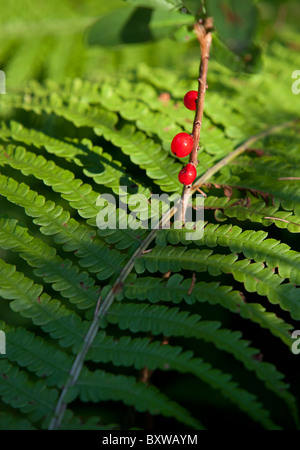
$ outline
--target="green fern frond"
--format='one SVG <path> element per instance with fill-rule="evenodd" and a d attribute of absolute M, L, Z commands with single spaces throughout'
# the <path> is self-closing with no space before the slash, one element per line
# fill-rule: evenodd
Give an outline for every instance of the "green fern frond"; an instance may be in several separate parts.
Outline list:
<path fill-rule="evenodd" d="M 31 236 L 27 229 L 19 225 L 16 220 L 0 218 L 0 244 L 2 249 L 9 249 L 19 253 L 30 265 L 37 268 L 33 273 L 42 278 L 47 283 L 51 283 L 54 290 L 58 291 L 81 309 L 85 309 L 96 305 L 98 297 L 99 287 L 95 286 L 95 281 L 85 272 L 81 272 L 77 266 L 73 265 L 70 260 L 65 260 L 58 256 L 54 248 L 46 245 L 42 240 Z"/>
<path fill-rule="evenodd" d="M 96 220 L 94 220 L 102 208 L 98 203 L 99 193 L 93 191 L 91 186 L 83 183 L 80 179 L 76 179 L 70 171 L 62 169 L 52 161 L 46 160 L 43 156 L 28 152 L 22 147 L 15 147 L 9 144 L 4 151 L 0 155 L 0 165 L 9 165 L 16 169 L 19 169 L 25 175 L 33 175 L 37 178 L 43 180 L 46 185 L 50 185 L 55 192 L 59 192 L 66 201 L 83 217 L 88 219 L 89 224 L 95 225 Z M 117 236 L 113 238 L 113 242 L 122 242 L 118 245 L 122 248 L 135 247 L 139 240 L 137 231 L 128 229 L 115 229 Z M 98 230 L 98 236 L 105 236 L 108 231 L 109 236 L 114 230 Z M 107 240 L 108 244 L 112 242 L 112 236 Z M 129 222 L 129 216 L 126 216 L 126 221 Z M 146 234 L 141 231 L 139 235 Z"/>
<path fill-rule="evenodd" d="M 189 158 L 176 158 L 169 149 L 172 139 L 179 131 L 192 132 L 195 113 L 187 110 L 182 100 L 187 91 L 198 88 L 199 50 L 196 40 L 184 42 L 191 34 L 189 29 L 179 30 L 171 46 L 169 39 L 132 45 L 125 42 L 119 48 L 91 45 L 89 28 L 98 18 L 123 6 L 118 0 L 112 2 L 55 0 L 35 9 L 31 0 L 16 0 L 2 4 L 0 23 L 5 39 L 0 48 L 0 66 L 6 76 L 6 95 L 0 95 L 0 201 L 0 316 L 0 340 L 5 332 L 6 354 L 0 341 L 0 429 L 114 430 L 143 427 L 143 422 L 152 415 L 153 429 L 182 426 L 188 429 L 216 428 L 212 418 L 218 416 L 221 429 L 233 423 L 248 429 L 280 429 L 299 428 L 297 386 L 291 382 L 296 359 L 294 334 L 300 317 L 300 254 L 296 237 L 300 230 L 299 145 L 298 103 L 292 87 L 300 57 L 297 51 L 296 12 L 289 9 L 284 29 L 276 29 L 276 41 L 259 26 L 262 51 L 250 46 L 241 58 L 254 74 L 233 73 L 215 61 L 213 39 L 198 154 L 197 175 L 192 192 L 204 191 L 203 235 L 193 240 L 187 239 L 186 228 L 177 228 L 172 214 L 169 229 L 149 229 L 142 218 L 159 218 L 169 206 L 154 201 L 151 194 L 182 194 L 178 173 Z M 109 193 L 106 216 L 116 215 L 116 229 L 98 229 L 98 214 L 106 211 L 99 200 Z M 123 206 L 133 193 L 138 203 Z M 269 2 L 268 11 L 278 12 Z M 125 35 L 118 29 L 120 40 Z"/>
<path fill-rule="evenodd" d="M 220 225 L 208 223 L 203 230 L 203 237 L 199 240 L 188 241 L 185 239 L 186 231 L 174 228 L 169 230 L 159 230 L 156 239 L 158 245 L 166 245 L 167 242 L 174 245 L 180 243 L 186 245 L 192 242 L 197 245 L 205 245 L 209 247 L 215 247 L 219 245 L 223 247 L 229 247 L 230 251 L 234 253 L 238 253 L 242 252 L 246 258 L 251 259 L 257 262 L 266 262 L 268 267 L 273 268 L 278 267 L 278 272 L 281 278 L 289 278 L 292 283 L 300 285 L 300 253 L 292 250 L 289 246 L 274 239 L 267 239 L 268 234 L 265 231 L 243 230 L 239 227 L 231 225 Z"/>
<path fill-rule="evenodd" d="M 139 277 L 132 275 L 124 284 L 122 294 L 119 294 L 119 300 L 124 296 L 130 300 L 147 300 L 153 303 L 161 301 L 178 304 L 183 300 L 190 305 L 196 302 L 207 302 L 213 305 L 220 305 L 232 312 L 239 313 L 241 317 L 249 319 L 255 322 L 264 328 L 269 329 L 272 334 L 278 337 L 286 344 L 290 346 L 292 341 L 289 332 L 293 327 L 281 319 L 273 313 L 267 312 L 260 304 L 250 303 L 245 301 L 241 292 L 233 291 L 229 286 L 221 286 L 215 282 L 208 283 L 202 282 L 198 282 L 193 285 L 193 289 L 189 292 L 192 285 L 192 280 L 184 278 L 181 274 L 174 274 L 169 278 L 167 282 L 161 279 L 153 277 Z"/>
<path fill-rule="evenodd" d="M 84 126 L 93 128 L 96 134 L 104 137 L 116 146 L 121 148 L 124 153 L 129 155 L 134 164 L 138 164 L 141 168 L 146 170 L 148 176 L 167 191 L 177 192 L 181 191 L 177 176 L 178 171 L 181 169 L 181 165 L 168 158 L 168 153 L 161 149 L 161 147 L 152 140 L 148 138 L 141 131 L 137 131 L 133 125 L 126 124 L 122 126 L 117 130 L 115 126 L 118 120 L 116 115 L 109 111 L 74 101 L 66 106 L 63 103 L 62 99 L 56 94 L 50 94 L 49 98 L 45 97 L 38 97 L 27 94 L 24 98 L 14 97 L 9 97 L 3 106 L 19 108 L 23 108 L 28 111 L 53 113 L 66 119 L 72 122 L 78 127 Z"/>
<path fill-rule="evenodd" d="M 83 173 L 92 178 L 97 184 L 104 185 L 111 188 L 118 193 L 121 177 L 123 184 L 125 180 L 124 171 L 125 169 L 119 161 L 113 159 L 110 154 L 103 152 L 102 148 L 93 145 L 90 140 L 84 139 L 79 142 L 72 140 L 60 139 L 47 135 L 43 132 L 27 128 L 19 122 L 11 121 L 8 127 L 3 122 L 0 131 L 0 136 L 4 138 L 11 136 L 15 141 L 34 146 L 38 148 L 44 147 L 48 152 L 67 160 L 74 162 L 80 167 L 84 167 Z M 128 178 L 128 188 L 130 189 L 130 183 L 134 182 L 130 176 Z"/>
<path fill-rule="evenodd" d="M 121 375 L 115 375 L 107 373 L 103 371 L 98 370 L 91 374 L 83 373 L 78 383 L 78 387 L 74 389 L 74 393 L 77 389 L 80 393 L 80 399 L 84 402 L 92 401 L 93 402 L 103 401 L 111 399 L 115 401 L 121 400 L 128 405 L 134 405 L 136 410 L 140 412 L 149 411 L 152 415 L 161 414 L 167 417 L 174 417 L 179 421 L 195 429 L 204 429 L 204 426 L 198 421 L 192 418 L 185 409 L 175 402 L 171 401 L 154 386 L 148 386 L 141 382 L 136 382 L 135 378 Z M 273 425 L 267 418 L 266 423 Z"/>
<path fill-rule="evenodd" d="M 97 272 L 98 279 L 106 279 L 116 272 L 120 271 L 122 263 L 125 259 L 125 255 L 120 254 L 117 250 L 111 250 L 98 240 L 93 238 L 94 233 L 85 226 L 80 224 L 73 218 L 70 219 L 70 213 L 66 211 L 60 206 L 55 205 L 53 201 L 46 201 L 44 197 L 31 190 L 24 183 L 18 184 L 14 179 L 10 179 L 4 176 L 0 176 L 0 194 L 4 195 L 10 201 L 24 208 L 26 212 L 29 216 L 35 217 L 34 222 L 41 227 L 41 233 L 48 235 L 55 235 L 55 239 L 57 243 L 62 244 L 65 251 L 77 251 L 76 256 L 80 258 L 80 265 L 87 268 L 92 272 Z"/>
<path fill-rule="evenodd" d="M 250 220 L 252 222 L 256 222 L 261 223 L 265 226 L 269 226 L 272 224 L 279 228 L 285 228 L 292 233 L 298 233 L 300 230 L 300 216 L 296 215 L 289 211 L 279 211 L 279 206 L 266 206 L 265 202 L 259 200 L 254 202 L 249 206 L 247 206 L 247 199 L 230 199 L 227 197 L 221 198 L 209 196 L 205 201 L 205 208 L 210 209 L 221 209 L 225 215 L 231 218 L 236 218 L 240 221 Z"/>
<path fill-rule="evenodd" d="M 7 338 L 7 353 L 10 361 L 18 364 L 20 367 L 25 368 L 29 371 L 35 373 L 39 378 L 44 379 L 45 384 L 50 387 L 56 386 L 61 387 L 66 381 L 72 362 L 72 355 L 65 352 L 41 338 L 21 327 L 16 328 L 5 325 L 3 328 L 5 330 Z"/>
<path fill-rule="evenodd" d="M 88 323 L 83 323 L 80 317 L 72 310 L 68 309 L 57 300 L 52 298 L 47 294 L 43 292 L 43 286 L 35 284 L 31 279 L 25 277 L 23 273 L 16 271 L 15 267 L 0 260 L 0 294 L 3 299 L 11 300 L 10 305 L 11 309 L 16 313 L 20 313 L 23 317 L 31 319 L 34 324 L 40 326 L 46 332 L 50 334 L 53 339 L 59 339 L 61 347 L 66 347 L 74 345 L 82 338 L 88 327 Z"/>
<path fill-rule="evenodd" d="M 279 201 L 289 210 L 293 210 L 295 206 L 299 203 L 300 195 L 300 190 L 298 181 L 300 173 L 296 166 L 291 162 L 287 162 L 284 157 L 274 156 L 263 156 L 254 161 L 248 157 L 241 158 L 238 164 L 230 170 L 231 173 L 224 173 L 215 178 L 215 182 L 221 184 L 237 185 L 245 189 L 254 189 L 258 191 L 264 191 Z M 294 182 L 291 180 L 295 178 Z"/>
<path fill-rule="evenodd" d="M 1 366 L 0 389 L 1 397 L 3 402 L 10 405 L 15 408 L 28 415 L 29 420 L 35 421 L 39 421 L 53 412 L 54 407 L 58 396 L 58 389 L 46 388 L 44 383 L 40 380 L 35 383 L 28 379 L 26 372 L 20 370 L 15 366 L 11 364 L 6 360 L 1 360 Z"/>
<path fill-rule="evenodd" d="M 29 420 L 26 419 L 22 417 L 17 417 L 17 415 L 15 414 L 9 414 L 6 412 L 0 412 L 0 430 L 4 431 L 9 430 L 36 430 L 36 429 Z"/>
<path fill-rule="evenodd" d="M 202 369 L 203 373 L 203 377 L 207 378 L 214 387 L 222 385 L 224 394 L 231 400 L 236 403 L 255 420 L 261 423 L 268 429 L 278 429 L 278 426 L 273 423 L 269 418 L 268 412 L 262 408 L 260 404 L 256 402 L 256 398 L 247 392 L 237 388 L 234 382 L 228 381 L 230 377 L 211 367 L 207 364 L 203 364 Z M 156 414 L 160 409 L 163 414 L 167 416 L 172 416 L 176 413 L 176 417 L 179 421 L 198 429 L 204 429 L 199 423 L 187 417 L 185 413 L 181 411 L 181 408 L 176 411 L 177 406 L 174 402 L 161 408 L 153 394 L 158 390 L 153 388 L 147 397 L 147 408 L 152 414 Z M 104 373 L 94 372 L 94 380 L 89 380 L 86 389 L 82 389 L 81 399 L 84 401 L 93 401 L 106 400 L 108 397 L 104 390 L 99 391 L 99 381 L 103 383 L 103 379 Z M 146 386 L 142 383 L 139 384 L 136 392 L 133 392 L 130 381 L 124 385 L 122 376 L 118 376 L 115 385 L 120 386 L 127 392 L 128 404 L 132 404 L 133 396 L 137 397 L 137 403 L 135 406 L 138 411 L 143 411 L 146 409 L 142 402 L 145 398 L 145 392 Z M 119 396 L 116 388 L 116 394 L 113 398 L 118 400 Z M 160 394 L 163 399 L 165 398 Z"/>
<path fill-rule="evenodd" d="M 288 386 L 280 381 L 283 377 L 272 364 L 256 361 L 254 357 L 260 350 L 249 347 L 249 342 L 242 340 L 240 332 L 231 332 L 230 330 L 220 329 L 220 323 L 216 322 L 202 321 L 200 316 L 195 314 L 191 315 L 185 311 L 181 311 L 177 308 L 168 308 L 164 306 L 156 306 L 129 304 L 112 306 L 106 317 L 109 322 L 113 323 L 117 323 L 122 330 L 129 329 L 133 332 L 143 331 L 144 332 L 151 331 L 154 335 L 161 334 L 168 336 L 194 337 L 198 339 L 203 339 L 214 344 L 220 349 L 230 353 L 237 359 L 243 363 L 247 369 L 255 371 L 258 378 L 263 380 L 268 388 L 281 397 L 295 410 L 295 399 L 285 390 Z"/>
<path fill-rule="evenodd" d="M 133 377 L 121 376 L 116 376 L 99 370 L 93 373 L 84 370 L 78 384 L 78 393 L 83 401 L 99 401 L 99 399 L 111 398 L 115 400 L 122 400 L 127 404 L 134 405 L 138 411 L 144 411 L 148 410 L 154 414 L 162 414 L 168 416 L 175 417 L 184 423 L 196 428 L 202 427 L 199 422 L 193 420 L 185 410 L 175 403 L 171 402 L 155 388 L 149 387 L 142 383 L 137 383 Z M 56 348 L 44 342 L 42 338 L 37 338 L 32 334 L 23 329 L 11 330 L 8 333 L 8 338 L 9 358 L 17 362 L 20 366 L 24 366 L 41 377 L 46 377 L 46 381 L 49 386 L 56 385 L 60 387 L 65 381 L 71 366 L 72 360 L 71 356 L 61 351 L 57 352 Z M 4 379 L 11 383 L 10 376 L 5 366 L 3 366 L 5 373 Z M 55 396 L 50 404 L 55 403 Z M 72 394 L 72 399 L 74 399 L 74 390 Z M 37 420 L 36 415 L 32 420 Z M 98 379 L 98 383 L 94 381 Z M 35 393 L 31 395 L 34 397 Z"/>
<path fill-rule="evenodd" d="M 250 292 L 256 292 L 260 295 L 266 295 L 271 303 L 279 304 L 282 309 L 290 312 L 291 316 L 296 319 L 300 319 L 299 292 L 291 283 L 282 284 L 283 280 L 270 269 L 265 267 L 260 263 L 251 263 L 248 259 L 238 260 L 236 254 L 223 255 L 219 254 L 212 254 L 212 251 L 206 250 L 186 250 L 186 247 L 179 247 L 175 248 L 170 246 L 162 247 L 157 246 L 149 253 L 137 259 L 136 264 L 136 269 L 138 273 L 143 273 L 146 269 L 152 273 L 158 271 L 164 273 L 170 270 L 174 272 L 178 272 L 182 269 L 202 272 L 207 270 L 211 276 L 216 276 L 225 273 L 231 273 L 236 280 L 244 283 L 246 290 Z"/>

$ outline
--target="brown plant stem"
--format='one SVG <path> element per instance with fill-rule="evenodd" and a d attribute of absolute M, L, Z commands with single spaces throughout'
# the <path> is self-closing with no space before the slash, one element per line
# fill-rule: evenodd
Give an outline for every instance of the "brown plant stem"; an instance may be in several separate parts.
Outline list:
<path fill-rule="evenodd" d="M 195 23 L 194 30 L 200 44 L 201 52 L 201 58 L 198 82 L 198 95 L 196 105 L 195 119 L 194 117 L 192 136 L 193 138 L 193 148 L 190 154 L 189 163 L 194 165 L 196 167 L 198 163 L 198 152 L 203 115 L 205 94 L 207 87 L 207 81 L 208 63 L 212 37 L 211 33 L 213 26 L 213 20 L 209 16 L 203 23 L 200 21 Z M 183 188 L 181 199 L 182 204 L 180 213 L 179 220 L 185 221 L 185 216 L 189 198 L 191 193 L 192 185 L 188 185 Z"/>

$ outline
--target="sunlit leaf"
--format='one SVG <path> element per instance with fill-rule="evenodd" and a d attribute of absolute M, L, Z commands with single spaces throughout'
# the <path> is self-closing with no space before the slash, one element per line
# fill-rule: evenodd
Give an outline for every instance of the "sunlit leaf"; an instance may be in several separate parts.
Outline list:
<path fill-rule="evenodd" d="M 171 36 L 181 25 L 193 24 L 194 18 L 190 15 L 185 14 L 175 11 L 163 11 L 142 7 L 137 8 L 131 7 L 120 9 L 108 15 L 103 17 L 93 25 L 88 34 L 88 43 L 91 45 L 114 46 L 122 44 L 130 44 L 162 39 Z"/>

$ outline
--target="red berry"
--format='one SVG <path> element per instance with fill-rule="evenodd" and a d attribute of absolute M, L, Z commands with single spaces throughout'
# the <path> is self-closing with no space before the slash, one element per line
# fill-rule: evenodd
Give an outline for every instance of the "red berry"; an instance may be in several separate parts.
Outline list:
<path fill-rule="evenodd" d="M 190 110 L 196 110 L 196 103 L 198 95 L 198 92 L 196 91 L 190 91 L 186 93 L 186 94 L 183 101 L 186 108 Z"/>
<path fill-rule="evenodd" d="M 171 145 L 171 149 L 173 154 L 179 157 L 184 157 L 190 154 L 193 148 L 193 138 L 187 133 L 183 132 L 178 134 L 173 138 Z"/>
<path fill-rule="evenodd" d="M 178 178 L 181 183 L 185 185 L 189 185 L 192 184 L 196 177 L 197 173 L 195 166 L 192 164 L 187 164 L 179 173 Z"/>

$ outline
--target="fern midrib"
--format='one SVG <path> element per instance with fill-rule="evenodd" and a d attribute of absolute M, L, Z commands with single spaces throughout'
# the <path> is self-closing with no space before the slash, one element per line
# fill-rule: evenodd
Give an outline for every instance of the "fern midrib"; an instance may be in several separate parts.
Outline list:
<path fill-rule="evenodd" d="M 300 253 L 292 250 L 289 246 L 273 239 L 267 239 L 267 235 L 263 236 L 252 230 L 252 234 L 245 237 L 245 234 L 251 230 L 240 229 L 233 225 L 229 225 L 231 228 L 224 232 L 224 226 L 209 223 L 204 227 L 203 236 L 201 239 L 193 241 L 197 246 L 205 245 L 209 247 L 214 247 L 218 246 L 225 247 L 229 247 L 231 251 L 238 252 L 243 252 L 245 257 L 258 262 L 266 261 L 269 267 L 274 268 L 278 264 L 280 276 L 280 269 L 286 265 L 300 273 Z M 182 235 L 183 239 L 185 231 L 175 230 L 172 229 L 166 233 L 166 237 L 170 244 L 175 244 L 174 239 L 170 239 L 173 233 L 176 238 L 176 242 L 181 241 L 176 237 Z M 239 233 L 237 236 L 232 233 L 232 229 Z M 274 257 L 276 264 L 269 260 Z M 251 257 L 246 255 L 250 249 Z M 289 248 L 283 249 L 283 245 Z M 288 277 L 281 276 L 283 279 Z"/>
<path fill-rule="evenodd" d="M 248 259 L 238 260 L 231 262 L 231 267 L 229 264 L 227 265 L 222 262 L 224 255 L 218 254 L 212 254 L 207 256 L 200 261 L 196 261 L 208 267 L 214 267 L 219 270 L 221 268 L 224 273 L 229 273 L 238 272 L 244 275 L 244 273 L 252 278 L 256 281 L 275 289 L 274 286 L 274 280 L 277 288 L 283 281 L 277 275 L 276 279 L 272 274 L 273 279 L 271 284 L 266 283 L 267 279 L 260 276 L 260 271 L 254 273 L 248 270 L 250 266 L 253 267 L 253 263 Z M 190 255 L 185 255 L 184 251 L 180 256 L 180 265 L 183 266 L 187 263 L 191 263 Z M 159 261 L 163 261 L 168 262 L 173 260 L 173 255 L 163 254 L 159 253 Z M 157 256 L 155 252 L 150 252 L 140 257 L 145 259 L 157 261 Z M 239 262 L 244 263 L 244 267 L 234 267 L 235 263 Z M 181 247 L 177 246 L 178 251 L 180 248 L 183 252 L 187 247 Z M 212 257 L 216 258 L 220 257 L 221 259 L 217 261 L 210 258 Z M 265 270 L 263 264 L 261 263 L 263 270 Z M 269 277 L 271 276 L 271 272 L 268 273 Z M 171 246 L 166 248 L 172 248 Z"/>

